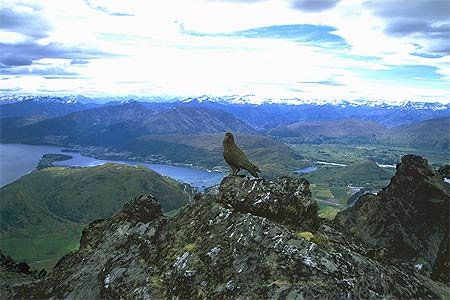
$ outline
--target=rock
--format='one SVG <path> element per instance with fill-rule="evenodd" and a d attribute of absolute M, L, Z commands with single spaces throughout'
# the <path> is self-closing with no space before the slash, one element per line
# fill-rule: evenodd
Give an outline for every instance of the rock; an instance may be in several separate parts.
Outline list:
<path fill-rule="evenodd" d="M 23 262 L 17 263 L 10 257 L 6 255 L 0 250 L 0 299 L 12 299 L 13 295 L 13 287 L 19 284 L 23 284 L 37 280 L 36 274 L 30 272 L 30 267 L 27 263 Z"/>
<path fill-rule="evenodd" d="M 337 214 L 335 221 L 348 229 L 357 237 L 363 240 L 376 252 L 381 256 L 401 259 L 413 265 L 421 265 L 420 270 L 424 274 L 448 283 L 448 254 L 450 185 L 444 182 L 442 176 L 428 165 L 427 161 L 420 157 L 412 155 L 405 155 L 397 166 L 397 171 L 389 185 L 376 195 L 365 195 L 356 202 L 355 206 Z M 446 255 L 447 259 L 442 258 Z"/>
<path fill-rule="evenodd" d="M 307 181 L 284 177 L 274 182 L 259 179 L 251 180 L 239 177 L 227 177 L 221 182 L 219 194 L 206 193 L 180 210 L 179 215 L 167 220 L 160 212 L 157 205 L 152 197 L 141 197 L 129 203 L 113 217 L 91 223 L 83 232 L 79 250 L 62 258 L 54 269 L 43 281 L 30 285 L 22 285 L 13 289 L 15 298 L 24 299 L 266 299 L 446 299 L 446 287 L 424 276 L 413 266 L 387 258 L 379 260 L 360 242 L 339 225 L 329 221 L 316 219 L 317 207 L 311 199 Z"/>
<path fill-rule="evenodd" d="M 147 223 L 161 217 L 163 213 L 162 212 L 160 203 L 153 196 L 149 194 L 150 195 L 144 195 L 136 198 L 132 201 L 125 204 L 123 208 L 116 217 L 133 222 L 138 222 Z"/>
<path fill-rule="evenodd" d="M 450 165 L 447 164 L 443 166 L 438 169 L 438 171 L 443 177 L 448 178 L 450 179 Z"/>
<path fill-rule="evenodd" d="M 233 208 L 238 211 L 245 213 L 250 213 L 257 216 L 265 217 L 270 220 L 281 223 L 300 227 L 304 230 L 315 230 L 321 221 L 317 214 L 318 206 L 316 202 L 312 200 L 308 181 L 304 179 L 294 179 L 286 177 L 282 177 L 274 181 L 270 181 L 263 179 L 249 179 L 248 177 L 234 176 L 228 176 L 222 180 L 219 189 L 218 201 Z"/>

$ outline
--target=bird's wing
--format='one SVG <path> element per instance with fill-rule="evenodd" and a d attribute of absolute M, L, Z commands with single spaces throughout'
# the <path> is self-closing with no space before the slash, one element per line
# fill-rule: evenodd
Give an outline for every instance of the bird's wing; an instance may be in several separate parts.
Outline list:
<path fill-rule="evenodd" d="M 249 162 L 243 151 L 236 145 L 233 145 L 231 153 L 233 161 L 239 162 L 239 167 L 243 167 L 246 162 Z"/>

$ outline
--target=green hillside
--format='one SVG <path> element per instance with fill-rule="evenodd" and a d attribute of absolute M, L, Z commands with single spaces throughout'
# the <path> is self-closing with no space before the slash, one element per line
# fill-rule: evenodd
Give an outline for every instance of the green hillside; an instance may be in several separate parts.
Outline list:
<path fill-rule="evenodd" d="M 360 119 L 350 118 L 348 119 L 338 119 L 311 121 L 303 121 L 288 125 L 275 128 L 269 131 L 269 135 L 276 137 L 285 139 L 287 141 L 300 143 L 347 143 L 351 142 L 364 143 L 369 143 L 374 142 L 376 138 L 386 132 L 386 128 L 383 126 L 374 122 Z"/>
<path fill-rule="evenodd" d="M 386 144 L 397 146 L 401 146 L 432 151 L 450 153 L 450 117 L 444 117 L 442 118 L 432 119 L 412 124 L 412 125 L 396 128 L 393 129 L 383 136 L 382 141 Z"/>
<path fill-rule="evenodd" d="M 327 183 L 333 186 L 357 185 L 364 186 L 368 184 L 372 186 L 385 186 L 393 174 L 393 171 L 379 167 L 374 161 L 368 160 L 364 160 L 345 166 L 320 166 L 318 170 L 304 175 L 304 177 L 312 183 Z"/>
<path fill-rule="evenodd" d="M 89 168 L 75 168 L 53 167 L 35 171 L 0 189 L 1 219 L 0 217 L 1 248 L 9 255 L 16 259 L 32 261 L 53 261 L 69 251 L 77 247 L 82 227 L 95 219 L 108 217 L 112 215 L 122 207 L 124 203 L 137 196 L 148 193 L 153 194 L 160 202 L 165 212 L 182 207 L 190 199 L 192 189 L 142 166 L 130 166 L 111 163 Z"/>

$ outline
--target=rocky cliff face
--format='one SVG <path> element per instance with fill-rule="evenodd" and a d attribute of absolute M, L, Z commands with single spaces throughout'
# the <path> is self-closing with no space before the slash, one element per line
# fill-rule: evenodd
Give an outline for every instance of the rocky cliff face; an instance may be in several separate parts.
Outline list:
<path fill-rule="evenodd" d="M 360 242 L 338 224 L 317 218 L 317 205 L 311 200 L 308 181 L 282 178 L 274 182 L 262 179 L 250 179 L 237 176 L 228 176 L 222 181 L 217 194 L 207 193 L 190 203 L 173 219 L 167 219 L 162 215 L 159 203 L 150 195 L 136 198 L 111 218 L 93 222 L 83 232 L 79 251 L 63 257 L 51 273 L 43 280 L 14 289 L 15 297 L 22 299 L 255 299 L 446 299 L 446 287 L 423 275 L 410 265 L 386 258 L 379 260 Z"/>
<path fill-rule="evenodd" d="M 449 219 L 450 185 L 444 182 L 444 178 L 441 174 L 430 167 L 425 159 L 412 155 L 402 157 L 401 163 L 397 167 L 397 171 L 389 185 L 376 195 L 367 194 L 359 199 L 354 207 L 348 209 L 338 214 L 335 220 L 351 231 L 353 235 L 363 240 L 381 258 L 391 257 L 403 260 L 415 265 L 422 273 L 444 282 L 449 282 L 449 265 L 448 261 L 449 235 Z"/>
<path fill-rule="evenodd" d="M 44 272 L 38 274 L 30 271 L 30 266 L 24 262 L 17 263 L 7 256 L 0 250 L 0 299 L 13 299 L 13 288 L 14 286 L 36 281 L 39 277 L 39 275 L 44 275 Z"/>

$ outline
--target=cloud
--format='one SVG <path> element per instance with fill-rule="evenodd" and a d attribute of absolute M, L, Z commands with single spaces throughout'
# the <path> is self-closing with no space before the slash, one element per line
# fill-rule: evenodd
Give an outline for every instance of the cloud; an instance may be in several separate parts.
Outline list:
<path fill-rule="evenodd" d="M 410 53 L 410 55 L 424 58 L 441 58 L 445 56 L 444 54 L 439 54 L 425 53 L 417 52 L 414 52 Z"/>
<path fill-rule="evenodd" d="M 358 72 L 362 78 L 370 80 L 379 81 L 383 81 L 402 84 L 405 86 L 416 86 L 416 87 L 420 84 L 430 87 L 433 85 L 444 85 L 445 81 L 443 80 L 442 75 L 437 72 L 439 68 L 435 67 L 426 65 L 399 65 L 397 66 L 389 66 L 389 69 L 379 70 L 359 70 Z M 422 81 L 419 84 L 418 80 Z"/>
<path fill-rule="evenodd" d="M 71 61 L 71 65 L 84 65 L 89 63 L 89 61 L 81 59 L 74 59 Z"/>
<path fill-rule="evenodd" d="M 385 25 L 384 32 L 388 35 L 401 38 L 406 37 L 413 39 L 415 46 L 419 45 L 423 52 L 415 53 L 422 57 L 441 57 L 445 55 L 450 55 L 450 2 L 443 0 L 426 0 L 404 1 L 397 0 L 387 1 L 378 1 L 369 1 L 365 2 L 365 6 L 375 15 L 385 20 Z"/>
<path fill-rule="evenodd" d="M 58 79 L 72 79 L 75 77 L 71 76 L 65 76 L 59 75 L 61 76 L 44 76 L 44 78 L 49 80 Z"/>
<path fill-rule="evenodd" d="M 0 42 L 0 47 L 2 50 L 0 57 L 0 69 L 3 69 L 16 66 L 20 66 L 31 65 L 33 61 L 49 58 L 72 59 L 72 64 L 85 64 L 88 62 L 84 59 L 90 59 L 104 57 L 113 55 L 94 49 L 84 48 L 71 46 L 67 46 L 63 44 L 53 42 L 46 45 L 42 45 L 35 42 L 25 42 L 14 44 L 6 44 Z"/>
<path fill-rule="evenodd" d="M 38 39 L 42 38 L 47 37 L 49 32 L 51 28 L 50 24 L 45 20 L 40 12 L 39 7 L 35 6 L 21 6 L 20 9 L 17 7 L 5 7 L 0 8 L 0 29 L 3 31 L 16 32 L 25 35 L 34 39 Z"/>
<path fill-rule="evenodd" d="M 300 81 L 297 83 L 306 84 L 315 84 L 319 85 L 336 86 L 346 86 L 346 84 L 340 83 L 333 80 L 323 80 L 321 81 Z"/>
<path fill-rule="evenodd" d="M 305 24 L 299 24 L 279 25 L 246 29 L 248 30 L 235 31 L 228 34 L 208 34 L 185 30 L 182 23 L 180 26 L 180 31 L 185 34 L 198 37 L 222 37 L 243 38 L 247 38 L 251 39 L 255 38 L 266 39 L 282 39 L 293 42 L 304 43 L 320 47 L 348 47 L 348 45 L 344 39 L 340 36 L 332 33 L 336 28 L 329 26 Z"/>
<path fill-rule="evenodd" d="M 437 22 L 448 22 L 450 14 L 450 3 L 445 0 L 416 0 L 412 1 L 396 0 L 374 0 L 372 1 L 366 1 L 365 6 L 372 10 L 375 14 L 384 18 L 407 18 L 419 20 L 431 20 Z"/>
<path fill-rule="evenodd" d="M 117 11 L 117 9 L 101 5 L 97 2 L 101 2 L 102 1 L 90 0 L 84 0 L 84 1 L 89 7 L 93 9 L 104 13 L 112 16 L 129 17 L 135 16 L 133 15 L 135 14 L 127 13 L 126 13 L 122 11 Z"/>
<path fill-rule="evenodd" d="M 13 68 L 4 69 L 0 69 L 0 74 L 5 75 L 27 75 L 48 76 L 66 76 L 64 77 L 71 76 L 73 79 L 73 76 L 78 76 L 78 73 L 66 70 L 63 66 L 52 65 L 48 66 L 21 66 Z"/>
<path fill-rule="evenodd" d="M 223 2 L 236 3 L 249 4 L 253 4 L 255 3 L 267 1 L 268 0 L 208 0 L 208 2 Z"/>
<path fill-rule="evenodd" d="M 294 2 L 293 0 L 291 6 L 296 9 L 306 12 L 321 12 L 332 8 L 336 6 L 341 0 L 295 0 Z"/>
<path fill-rule="evenodd" d="M 0 92 L 5 93 L 16 93 L 22 90 L 22 88 L 18 87 L 14 88 L 0 88 Z"/>
<path fill-rule="evenodd" d="M 32 60 L 19 54 L 19 55 L 14 56 L 12 55 L 4 56 L 0 57 L 0 68 L 10 67 L 17 66 L 28 66 L 32 64 Z"/>
<path fill-rule="evenodd" d="M 448 37 L 450 30 L 450 24 L 438 24 L 421 20 L 407 19 L 396 19 L 388 24 L 385 31 L 386 33 L 400 36 L 417 34 L 424 35 L 428 38 L 433 39 L 437 38 L 440 39 Z"/>

